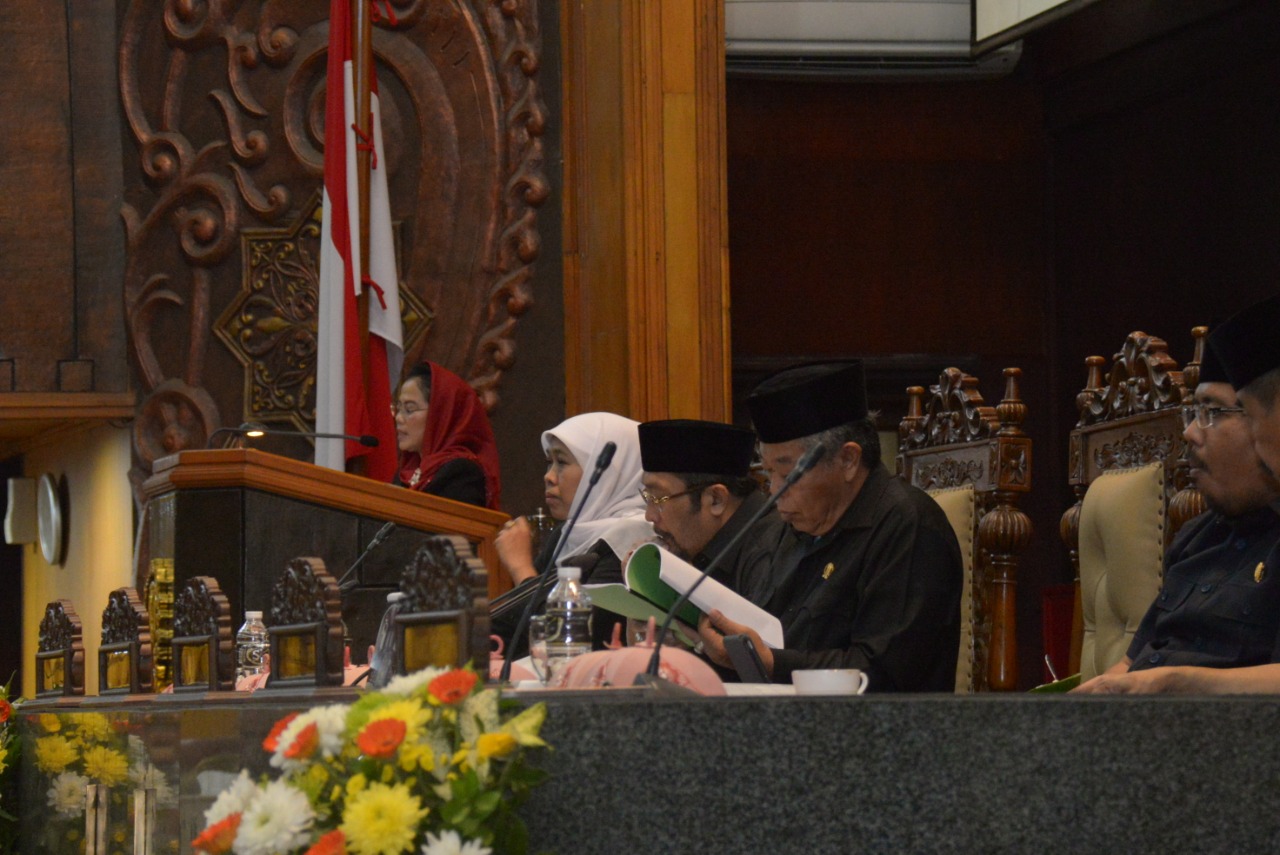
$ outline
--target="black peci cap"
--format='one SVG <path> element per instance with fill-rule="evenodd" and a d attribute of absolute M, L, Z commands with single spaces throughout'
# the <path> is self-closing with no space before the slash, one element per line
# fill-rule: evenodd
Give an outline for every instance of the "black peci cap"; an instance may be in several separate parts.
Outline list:
<path fill-rule="evenodd" d="M 1208 339 L 1208 350 L 1212 351 L 1226 377 L 1236 389 L 1240 390 L 1262 375 L 1280 366 L 1280 295 L 1276 295 L 1244 309 L 1211 332 Z"/>
<path fill-rule="evenodd" d="M 708 421 L 676 419 L 645 422 L 639 425 L 639 438 L 643 469 L 647 472 L 700 473 L 720 475 L 734 478 L 748 475 L 754 451 L 755 436 L 752 431 L 726 424 Z"/>
<path fill-rule="evenodd" d="M 747 398 L 746 403 L 761 442 L 768 443 L 785 442 L 806 437 L 837 426 L 861 420 L 868 415 L 864 370 L 860 359 L 844 362 L 807 365 L 785 370 L 763 381 Z"/>

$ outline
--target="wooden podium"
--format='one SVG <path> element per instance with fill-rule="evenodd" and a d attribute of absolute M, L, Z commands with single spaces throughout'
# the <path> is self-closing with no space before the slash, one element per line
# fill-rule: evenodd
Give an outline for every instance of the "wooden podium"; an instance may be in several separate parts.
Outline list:
<path fill-rule="evenodd" d="M 343 597 L 343 616 L 352 641 L 353 660 L 363 662 L 367 646 L 373 642 L 389 593 L 397 589 L 401 572 L 427 534 L 457 534 L 469 540 L 487 569 L 490 598 L 501 591 L 494 537 L 507 515 L 253 449 L 188 450 L 156 461 L 155 474 L 144 483 L 150 560 L 172 560 L 174 586 L 193 576 L 215 576 L 230 601 L 233 625 L 238 626 L 246 609 L 267 610 L 273 585 L 292 557 L 319 556 L 336 578 L 348 571 L 385 521 L 398 523 L 391 535 L 365 559 L 352 577 L 358 585 Z"/>

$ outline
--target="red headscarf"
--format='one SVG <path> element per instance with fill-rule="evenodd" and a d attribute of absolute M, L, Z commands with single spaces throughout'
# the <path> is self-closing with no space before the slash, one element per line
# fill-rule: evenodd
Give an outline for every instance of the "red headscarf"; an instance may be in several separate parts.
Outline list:
<path fill-rule="evenodd" d="M 431 386 L 421 453 L 401 453 L 400 458 L 399 478 L 404 485 L 409 485 L 415 470 L 420 470 L 419 480 L 414 489 L 424 490 L 444 463 L 460 458 L 476 461 L 485 472 L 487 507 L 498 510 L 500 496 L 499 458 L 491 424 L 475 390 L 459 376 L 433 362 L 427 362 L 431 372 Z"/>

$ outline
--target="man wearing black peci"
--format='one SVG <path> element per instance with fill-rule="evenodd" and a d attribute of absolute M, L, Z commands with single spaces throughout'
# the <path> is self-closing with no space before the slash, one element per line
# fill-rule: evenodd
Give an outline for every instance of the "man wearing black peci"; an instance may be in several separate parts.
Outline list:
<path fill-rule="evenodd" d="M 749 430 L 716 422 L 692 420 L 665 420 L 642 423 L 639 428 L 646 516 L 663 547 L 704 570 L 767 501 L 758 482 L 749 474 L 756 436 Z M 773 552 L 783 525 L 776 512 L 765 515 L 722 559 L 710 575 L 750 601 L 763 605 L 772 591 L 770 571 Z"/>
<path fill-rule="evenodd" d="M 789 682 L 793 670 L 816 668 L 859 668 L 869 673 L 869 691 L 952 691 L 959 643 L 959 607 L 963 573 L 959 546 L 944 513 L 928 495 L 892 476 L 880 461 L 879 438 L 867 407 L 862 364 L 854 362 L 792 368 L 764 381 L 746 401 L 760 440 L 763 463 L 775 491 L 806 451 L 821 443 L 828 449 L 823 459 L 782 497 L 777 508 L 786 525 L 777 545 L 773 568 L 777 588 L 765 607 L 780 618 L 784 631 L 785 649 L 770 650 L 753 631 L 714 612 L 700 623 L 699 631 L 709 656 L 720 666 L 729 666 L 722 636 L 742 632 L 750 635 L 773 682 Z"/>

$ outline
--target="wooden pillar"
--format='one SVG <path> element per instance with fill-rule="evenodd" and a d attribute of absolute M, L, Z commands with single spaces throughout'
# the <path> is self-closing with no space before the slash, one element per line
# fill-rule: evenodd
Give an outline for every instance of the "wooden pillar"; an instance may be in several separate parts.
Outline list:
<path fill-rule="evenodd" d="M 724 18 L 721 0 L 563 0 L 566 409 L 571 413 L 604 408 L 639 418 L 690 417 L 728 419 L 730 378 L 724 124 Z"/>

